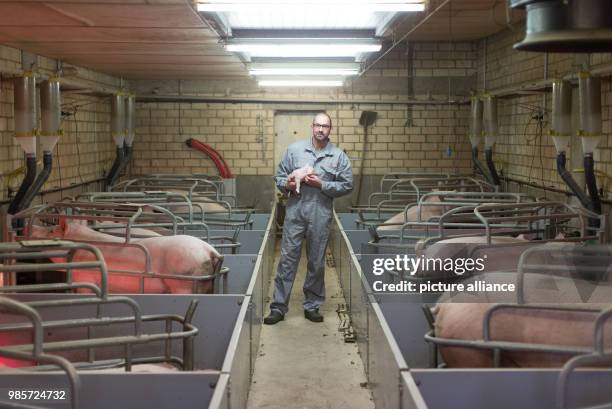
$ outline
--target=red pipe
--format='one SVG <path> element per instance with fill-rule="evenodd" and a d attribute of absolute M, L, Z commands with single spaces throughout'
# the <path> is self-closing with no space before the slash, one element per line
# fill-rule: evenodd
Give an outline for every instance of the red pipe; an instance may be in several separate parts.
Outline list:
<path fill-rule="evenodd" d="M 186 141 L 187 146 L 194 149 L 198 150 L 208 155 L 213 161 L 218 170 L 221 177 L 224 178 L 232 178 L 233 176 L 229 167 L 223 157 L 214 149 L 210 146 L 194 138 L 191 138 Z"/>

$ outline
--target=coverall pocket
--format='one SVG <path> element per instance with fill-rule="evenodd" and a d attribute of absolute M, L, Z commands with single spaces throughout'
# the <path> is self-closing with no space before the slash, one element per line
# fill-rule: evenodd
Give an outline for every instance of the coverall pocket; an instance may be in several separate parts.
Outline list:
<path fill-rule="evenodd" d="M 329 168 L 321 166 L 320 178 L 323 180 L 328 181 L 332 181 L 336 180 L 336 172 L 335 172 Z"/>

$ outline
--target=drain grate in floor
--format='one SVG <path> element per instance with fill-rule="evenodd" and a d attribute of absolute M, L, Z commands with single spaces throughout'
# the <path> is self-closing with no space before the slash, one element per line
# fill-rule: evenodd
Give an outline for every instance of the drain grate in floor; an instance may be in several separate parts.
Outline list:
<path fill-rule="evenodd" d="M 354 343 L 356 340 L 356 335 L 354 331 L 350 321 L 350 317 L 349 313 L 345 304 L 338 304 L 338 307 L 336 311 L 338 315 L 339 321 L 338 331 L 342 333 L 345 343 Z"/>

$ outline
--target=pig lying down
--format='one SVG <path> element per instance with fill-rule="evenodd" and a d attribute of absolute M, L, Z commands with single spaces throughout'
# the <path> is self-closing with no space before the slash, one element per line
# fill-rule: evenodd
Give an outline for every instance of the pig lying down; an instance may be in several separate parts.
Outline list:
<path fill-rule="evenodd" d="M 295 170 L 289 175 L 288 180 L 295 180 L 296 184 L 296 193 L 298 194 L 300 193 L 300 189 L 301 183 L 306 177 L 306 176 L 314 174 L 314 169 L 309 165 L 305 166 Z"/>
<path fill-rule="evenodd" d="M 595 322 L 598 313 L 586 310 L 595 308 L 603 310 L 612 307 L 612 283 L 603 282 L 599 283 L 548 274 L 530 273 L 524 275 L 524 299 L 528 302 L 551 306 L 579 308 L 583 311 L 573 311 L 509 308 L 495 311 L 491 317 L 490 340 L 557 346 L 584 347 L 593 347 Z M 483 325 L 485 314 L 497 303 L 516 303 L 516 294 L 465 293 L 444 294 L 435 308 L 435 334 L 438 338 L 473 341 L 483 339 Z M 504 350 L 501 354 L 501 366 L 512 367 L 560 367 L 574 355 L 545 352 L 517 351 Z M 440 352 L 448 367 L 493 367 L 492 349 L 440 346 Z M 489 282 L 514 282 L 518 284 L 516 273 L 488 273 L 473 277 L 465 281 L 482 280 Z M 608 347 L 612 346 L 612 320 L 605 325 L 605 339 Z"/>
<path fill-rule="evenodd" d="M 515 237 L 501 236 L 491 236 L 491 246 L 487 245 L 487 238 L 483 236 L 470 236 L 468 237 L 458 237 L 441 240 L 425 247 L 420 241 L 415 248 L 416 256 L 428 259 L 451 259 L 455 260 L 462 259 L 481 259 L 484 268 L 478 272 L 509 271 L 516 271 L 521 254 L 536 243 L 527 240 L 522 236 Z M 453 272 L 433 270 L 419 270 L 416 275 L 424 277 L 441 279 L 450 278 L 459 278 Z"/>
<path fill-rule="evenodd" d="M 146 258 L 141 246 L 148 250 L 151 257 L 150 272 L 164 275 L 201 276 L 211 275 L 219 270 L 223 261 L 223 256 L 210 245 L 202 240 L 188 235 L 164 236 L 130 240 L 134 246 L 114 245 L 110 243 L 125 243 L 123 238 L 95 231 L 83 224 L 68 220 L 51 231 L 38 227 L 33 229 L 31 238 L 57 238 L 74 241 L 91 242 L 102 251 L 109 272 L 108 287 L 110 293 L 139 293 L 141 278 L 118 273 L 120 271 L 145 272 Z M 145 278 L 144 293 L 166 293 L 185 294 L 192 293 L 193 284 L 191 280 L 164 278 Z M 88 282 L 100 285 L 100 273 L 93 270 L 74 270 L 73 281 Z M 90 252 L 77 251 L 73 261 L 91 261 L 95 258 Z M 200 292 L 208 293 L 212 291 L 212 280 L 201 283 Z M 57 263 L 63 260 L 52 260 Z"/>
<path fill-rule="evenodd" d="M 415 222 L 419 220 L 418 206 L 414 205 L 409 208 L 406 213 L 403 211 L 386 220 L 383 224 L 377 227 L 377 231 L 388 230 L 400 230 L 403 224 L 407 222 Z M 441 216 L 444 211 L 444 206 L 428 206 L 426 205 L 421 207 L 420 221 L 427 221 L 432 218 Z M 429 196 L 424 202 L 436 203 L 441 202 L 438 196 Z"/>
<path fill-rule="evenodd" d="M 586 311 L 582 312 L 538 309 L 534 310 L 514 309 L 504 309 L 494 312 L 491 322 L 491 340 L 498 341 L 578 347 L 592 347 L 593 343 L 594 325 L 597 314 Z M 435 335 L 441 338 L 467 340 L 483 340 L 483 319 L 486 313 L 494 304 L 486 303 L 438 304 L 435 322 Z M 574 355 L 544 352 L 510 351 L 501 352 L 501 366 L 520 367 L 560 367 Z M 440 352 L 448 367 L 493 367 L 492 349 L 484 349 L 461 347 L 449 347 L 445 346 L 440 348 Z M 607 347 L 612 346 L 612 322 L 605 327 Z M 592 303 L 583 307 L 593 307 Z"/>

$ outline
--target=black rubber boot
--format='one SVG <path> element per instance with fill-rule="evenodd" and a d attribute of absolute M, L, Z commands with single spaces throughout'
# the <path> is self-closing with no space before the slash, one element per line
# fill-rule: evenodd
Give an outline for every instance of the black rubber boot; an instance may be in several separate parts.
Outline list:
<path fill-rule="evenodd" d="M 269 325 L 273 325 L 283 320 L 284 320 L 284 315 L 278 311 L 276 310 L 271 310 L 270 314 L 266 317 L 264 319 L 264 324 Z"/>
<path fill-rule="evenodd" d="M 319 313 L 318 309 L 313 309 L 315 310 L 304 310 L 304 314 L 305 318 L 313 322 L 319 323 L 324 321 L 322 320 L 324 320 L 323 316 Z"/>

